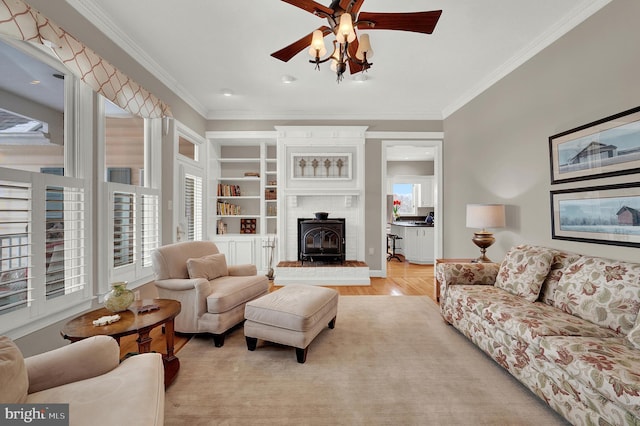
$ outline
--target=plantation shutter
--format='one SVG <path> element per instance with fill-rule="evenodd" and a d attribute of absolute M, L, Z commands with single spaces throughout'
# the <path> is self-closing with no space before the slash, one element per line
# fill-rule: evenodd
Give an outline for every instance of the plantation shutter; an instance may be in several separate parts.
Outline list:
<path fill-rule="evenodd" d="M 0 315 L 27 307 L 31 300 L 30 271 L 30 250 L 31 238 L 29 227 L 31 216 L 31 185 L 27 183 L 21 183 L 5 181 L 0 181 Z"/>
<path fill-rule="evenodd" d="M 124 192 L 113 192 L 113 230 L 114 228 L 113 257 L 114 267 L 119 267 L 129 265 L 134 263 L 135 242 L 135 231 L 136 227 L 135 218 L 135 194 Z"/>
<path fill-rule="evenodd" d="M 142 251 L 141 256 L 143 268 L 152 267 L 151 255 L 152 251 L 159 246 L 159 196 L 155 194 L 142 194 L 141 198 L 142 212 L 142 230 L 141 234 L 142 244 Z"/>
<path fill-rule="evenodd" d="M 184 186 L 185 202 L 185 216 L 187 223 L 187 241 L 202 240 L 202 218 L 203 214 L 202 207 L 202 178 L 200 177 L 189 174 L 185 174 Z"/>

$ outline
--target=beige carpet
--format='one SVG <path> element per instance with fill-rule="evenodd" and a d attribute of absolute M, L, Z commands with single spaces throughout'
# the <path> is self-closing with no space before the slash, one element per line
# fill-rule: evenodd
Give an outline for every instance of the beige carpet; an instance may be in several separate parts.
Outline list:
<path fill-rule="evenodd" d="M 311 343 L 305 365 L 297 363 L 294 349 L 260 341 L 255 353 L 247 350 L 241 327 L 227 337 L 223 348 L 214 348 L 211 338 L 195 337 L 179 353 L 181 369 L 175 382 L 167 391 L 165 424 L 170 425 L 500 425 L 549 425 L 564 424 L 563 419 L 479 350 L 452 327 L 445 325 L 434 302 L 426 296 L 341 296 L 335 330 L 326 329 Z"/>

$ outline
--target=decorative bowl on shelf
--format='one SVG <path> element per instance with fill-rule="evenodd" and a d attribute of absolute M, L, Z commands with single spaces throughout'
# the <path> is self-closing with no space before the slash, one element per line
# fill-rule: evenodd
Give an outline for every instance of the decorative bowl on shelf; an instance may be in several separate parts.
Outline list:
<path fill-rule="evenodd" d="M 327 220 L 329 213 L 325 212 L 316 212 L 314 213 L 316 221 L 317 220 Z"/>

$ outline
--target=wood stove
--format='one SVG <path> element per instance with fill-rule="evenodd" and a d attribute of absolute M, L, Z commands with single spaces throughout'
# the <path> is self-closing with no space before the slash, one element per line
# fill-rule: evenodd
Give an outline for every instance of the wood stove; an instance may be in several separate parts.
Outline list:
<path fill-rule="evenodd" d="M 303 265 L 305 260 L 313 261 L 345 262 L 345 218 L 340 218 L 323 220 L 307 218 L 298 218 L 298 259 Z"/>

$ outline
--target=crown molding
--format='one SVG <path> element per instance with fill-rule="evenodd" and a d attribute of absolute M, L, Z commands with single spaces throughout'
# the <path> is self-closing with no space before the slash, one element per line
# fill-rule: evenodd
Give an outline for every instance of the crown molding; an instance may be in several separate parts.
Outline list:
<path fill-rule="evenodd" d="M 102 32 L 112 41 L 127 53 L 139 63 L 155 77 L 201 115 L 206 118 L 207 112 L 206 107 L 202 104 L 192 95 L 166 70 L 155 61 L 116 25 L 105 13 L 98 5 L 84 0 L 66 0 L 66 2 Z"/>
<path fill-rule="evenodd" d="M 240 111 L 226 110 L 222 111 L 214 110 L 210 110 L 206 117 L 208 120 L 378 120 L 382 121 L 387 120 L 443 120 L 443 116 L 441 112 L 428 111 L 420 112 L 401 112 L 397 111 L 389 112 L 377 112 L 373 113 L 359 112 L 321 113 L 311 111 L 309 112 L 294 111 L 273 113 L 261 111 Z"/>
<path fill-rule="evenodd" d="M 490 74 L 462 96 L 444 108 L 442 112 L 443 120 L 465 105 L 493 85 L 556 41 L 612 1 L 613 0 L 593 0 L 591 1 L 586 1 L 565 15 L 564 19 L 560 21 L 539 37 L 535 39 L 531 42 L 517 54 L 497 68 Z"/>

